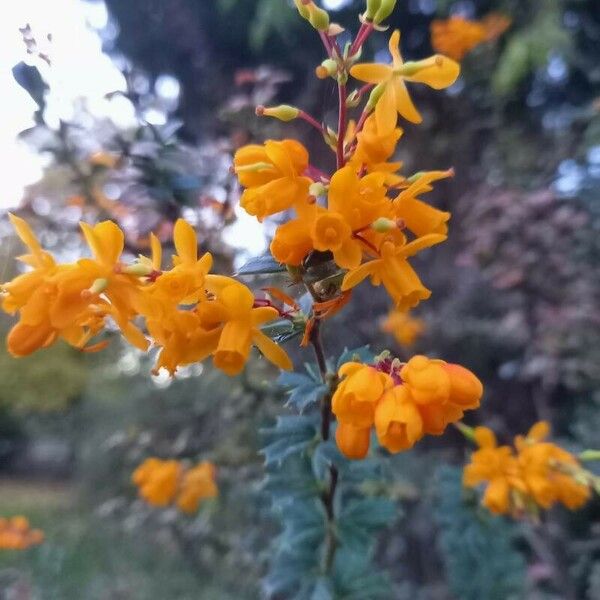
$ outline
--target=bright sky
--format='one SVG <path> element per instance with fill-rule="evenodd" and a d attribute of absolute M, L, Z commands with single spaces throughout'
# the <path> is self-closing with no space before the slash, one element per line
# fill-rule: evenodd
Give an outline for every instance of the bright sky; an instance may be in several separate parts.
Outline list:
<path fill-rule="evenodd" d="M 44 72 L 44 77 L 49 81 L 52 90 L 48 98 L 47 120 L 51 123 L 57 123 L 59 118 L 69 118 L 72 112 L 73 103 L 77 98 L 85 97 L 88 108 L 94 114 L 111 116 L 115 121 L 124 125 L 133 121 L 133 112 L 127 100 L 106 101 L 103 97 L 107 92 L 125 88 L 123 77 L 108 57 L 101 52 L 101 40 L 93 28 L 104 26 L 108 19 L 103 2 L 83 2 L 79 0 L 22 0 L 11 3 L 10 10 L 5 10 L 0 25 L 0 88 L 3 94 L 0 116 L 0 163 L 2 167 L 2 184 L 0 196 L 0 208 L 15 206 L 20 202 L 24 186 L 40 178 L 44 158 L 28 150 L 26 145 L 15 139 L 19 132 L 33 125 L 32 116 L 37 107 L 27 93 L 15 82 L 11 71 L 13 66 L 21 61 L 32 62 L 31 56 L 27 55 L 19 28 L 29 23 L 39 44 L 51 33 L 54 40 L 41 48 L 50 54 L 53 65 Z M 40 60 L 33 63 L 40 68 Z"/>

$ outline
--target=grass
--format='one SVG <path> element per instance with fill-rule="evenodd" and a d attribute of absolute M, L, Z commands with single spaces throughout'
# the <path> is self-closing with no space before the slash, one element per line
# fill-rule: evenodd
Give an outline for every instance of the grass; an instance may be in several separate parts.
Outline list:
<path fill-rule="evenodd" d="M 148 539 L 140 539 L 103 519 L 94 516 L 91 510 L 85 510 L 80 504 L 76 488 L 71 485 L 5 480 L 0 482 L 0 515 L 7 516 L 22 514 L 30 519 L 32 526 L 44 530 L 47 538 L 42 545 L 23 552 L 0 550 L 0 599 L 19 597 L 42 600 L 223 600 L 228 596 L 202 584 L 184 563 L 177 548 L 166 544 L 149 543 Z"/>

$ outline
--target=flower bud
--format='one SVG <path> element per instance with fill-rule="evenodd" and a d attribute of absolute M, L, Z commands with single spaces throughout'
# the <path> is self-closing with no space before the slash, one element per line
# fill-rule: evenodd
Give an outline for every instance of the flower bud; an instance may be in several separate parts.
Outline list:
<path fill-rule="evenodd" d="M 386 83 L 380 83 L 375 86 L 371 92 L 365 108 L 367 110 L 370 112 L 374 110 L 377 103 L 383 94 L 386 87 Z"/>
<path fill-rule="evenodd" d="M 331 59 L 326 59 L 315 70 L 316 74 L 319 79 L 325 79 L 330 76 L 332 77 L 336 75 L 338 67 L 337 62 Z"/>
<path fill-rule="evenodd" d="M 316 29 L 320 31 L 328 31 L 330 23 L 329 14 L 324 10 L 316 6 L 312 0 L 306 3 L 301 0 L 294 0 L 296 6 L 301 16 L 308 21 Z"/>
<path fill-rule="evenodd" d="M 328 189 L 320 182 L 316 182 L 312 184 L 311 184 L 309 188 L 309 194 L 315 198 L 322 196 L 326 193 L 326 189 Z"/>
<path fill-rule="evenodd" d="M 381 5 L 381 0 L 367 0 L 366 5 L 366 10 L 363 16 L 369 21 L 372 21 L 379 10 Z"/>
<path fill-rule="evenodd" d="M 372 20 L 377 25 L 383 21 L 392 13 L 394 9 L 396 4 L 396 0 L 380 0 L 380 5 L 377 11 Z"/>
<path fill-rule="evenodd" d="M 257 116 L 263 116 L 275 118 L 285 122 L 291 121 L 295 119 L 299 116 L 300 111 L 298 108 L 288 105 L 281 105 L 274 107 L 265 107 L 260 105 L 257 106 L 255 111 Z"/>
<path fill-rule="evenodd" d="M 396 222 L 390 219 L 384 217 L 380 217 L 371 224 L 371 228 L 375 231 L 379 233 L 386 233 L 392 230 L 397 228 Z"/>
<path fill-rule="evenodd" d="M 360 103 L 361 97 L 359 94 L 358 90 L 353 90 L 348 96 L 346 100 L 346 107 L 350 108 L 354 108 L 358 106 Z"/>

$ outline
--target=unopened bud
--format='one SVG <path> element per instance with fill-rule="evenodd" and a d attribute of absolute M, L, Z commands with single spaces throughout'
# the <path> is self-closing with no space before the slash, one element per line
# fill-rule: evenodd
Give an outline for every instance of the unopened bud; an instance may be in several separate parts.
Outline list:
<path fill-rule="evenodd" d="M 267 169 L 272 169 L 273 165 L 269 163 L 265 162 L 259 162 L 241 166 L 234 166 L 234 173 L 256 172 Z"/>
<path fill-rule="evenodd" d="M 86 299 L 99 294 L 103 292 L 107 288 L 108 284 L 108 279 L 104 278 L 97 278 L 93 283 L 89 289 L 82 290 L 81 293 L 82 298 Z"/>
<path fill-rule="evenodd" d="M 360 103 L 361 97 L 358 92 L 357 90 L 353 90 L 348 96 L 346 100 L 346 107 L 350 108 L 354 108 L 358 106 Z"/>
<path fill-rule="evenodd" d="M 297 8 L 299 13 L 304 19 L 308 20 L 310 16 L 310 13 L 307 5 L 302 2 L 302 0 L 294 0 L 294 2 Z"/>
<path fill-rule="evenodd" d="M 374 110 L 377 103 L 383 94 L 386 88 L 386 83 L 380 83 L 375 86 L 371 92 L 365 108 L 370 112 Z"/>
<path fill-rule="evenodd" d="M 583 461 L 596 461 L 600 460 L 600 450 L 597 450 L 589 449 L 584 451 L 579 454 L 579 459 Z"/>
<path fill-rule="evenodd" d="M 255 112 L 257 116 L 263 116 L 275 118 L 285 122 L 289 122 L 295 119 L 299 116 L 300 110 L 294 106 L 286 105 L 281 105 L 274 107 L 265 107 L 260 105 L 256 107 Z"/>
<path fill-rule="evenodd" d="M 313 5 L 313 10 L 311 10 L 311 15 L 309 21 L 314 28 L 320 31 L 328 31 L 330 22 L 329 18 L 329 14 L 324 10 L 320 8 Z"/>
<path fill-rule="evenodd" d="M 366 5 L 366 10 L 363 17 L 369 21 L 372 21 L 379 10 L 381 5 L 381 0 L 367 0 Z"/>
<path fill-rule="evenodd" d="M 397 228 L 396 222 L 390 219 L 384 217 L 380 217 L 371 224 L 371 228 L 375 231 L 379 233 L 386 233 L 392 230 Z"/>
<path fill-rule="evenodd" d="M 379 8 L 373 18 L 373 22 L 377 25 L 386 19 L 393 11 L 395 7 L 397 0 L 381 0 Z"/>
<path fill-rule="evenodd" d="M 154 270 L 152 266 L 139 262 L 137 262 L 130 265 L 125 266 L 120 269 L 120 273 L 128 275 L 132 275 L 138 277 L 146 277 L 150 275 Z"/>
<path fill-rule="evenodd" d="M 316 29 L 320 31 L 327 31 L 330 25 L 329 14 L 324 10 L 316 6 L 312 0 L 306 3 L 301 0 L 294 0 L 296 6 L 301 16 L 308 21 Z"/>
<path fill-rule="evenodd" d="M 316 74 L 319 79 L 324 79 L 330 76 L 332 77 L 336 75 L 338 67 L 337 62 L 331 59 L 325 59 L 316 69 Z"/>
<path fill-rule="evenodd" d="M 322 196 L 326 193 L 326 187 L 320 182 L 315 182 L 309 186 L 309 195 L 315 198 Z"/>

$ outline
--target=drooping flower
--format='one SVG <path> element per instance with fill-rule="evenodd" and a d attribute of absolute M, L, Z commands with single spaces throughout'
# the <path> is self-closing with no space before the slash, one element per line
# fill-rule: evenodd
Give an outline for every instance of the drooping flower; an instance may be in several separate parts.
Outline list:
<path fill-rule="evenodd" d="M 341 452 L 350 459 L 361 459 L 369 451 L 370 427 L 374 426 L 380 444 L 394 454 L 409 449 L 426 434 L 441 435 L 449 423 L 458 421 L 464 414 L 464 410 L 478 408 L 483 389 L 475 375 L 463 367 L 438 360 L 431 360 L 423 356 L 416 356 L 403 366 L 398 359 L 391 359 L 388 354 L 373 365 L 351 362 L 342 365 L 338 373 L 341 380 L 332 398 L 332 410 L 338 421 L 337 441 Z"/>
<path fill-rule="evenodd" d="M 388 132 L 380 133 L 377 125 L 377 121 L 374 115 L 370 115 L 366 120 L 362 129 L 356 136 L 356 146 L 349 162 L 357 172 L 364 168 L 367 173 L 386 173 L 385 181 L 387 185 L 399 185 L 404 181 L 403 177 L 395 174 L 402 166 L 402 162 L 388 162 L 395 152 L 397 144 L 403 133 L 402 129 L 396 128 Z"/>
<path fill-rule="evenodd" d="M 0 517 L 0 549 L 7 550 L 24 550 L 33 546 L 41 544 L 44 540 L 44 532 L 38 529 L 32 529 L 28 519 L 20 515 L 8 518 Z"/>
<path fill-rule="evenodd" d="M 392 308 L 383 322 L 381 326 L 382 330 L 393 335 L 397 342 L 403 346 L 410 346 L 422 335 L 425 330 L 425 322 L 421 319 L 412 317 L 409 312 L 400 311 L 394 308 Z"/>
<path fill-rule="evenodd" d="M 360 428 L 346 422 L 340 421 L 337 426 L 335 436 L 337 445 L 339 449 L 346 458 L 353 460 L 360 460 L 366 457 L 369 450 L 370 443 L 371 427 L 366 427 Z"/>
<path fill-rule="evenodd" d="M 492 13 L 480 21 L 470 20 L 460 15 L 452 15 L 448 20 L 433 20 L 430 26 L 432 47 L 437 51 L 446 55 L 455 60 L 461 61 L 466 54 L 484 42 L 496 39 L 510 26 L 511 20 L 502 15 Z"/>
<path fill-rule="evenodd" d="M 404 62 L 399 50 L 400 33 L 397 29 L 392 35 L 389 42 L 389 50 L 393 60 L 391 66 L 378 63 L 365 63 L 354 65 L 350 71 L 351 75 L 357 79 L 365 82 L 382 86 L 379 98 L 375 108 L 375 115 L 379 132 L 383 135 L 394 130 L 397 122 L 398 114 L 413 123 L 419 123 L 423 120 L 413 103 L 406 88 L 405 81 L 424 83 L 435 89 L 441 89 L 451 86 L 456 80 L 460 71 L 460 67 L 454 60 L 438 54 L 416 62 Z"/>
<path fill-rule="evenodd" d="M 482 483 L 487 483 L 482 502 L 492 513 L 505 514 L 511 510 L 511 491 L 516 490 L 524 494 L 525 487 L 519 473 L 518 464 L 512 450 L 509 446 L 498 446 L 494 433 L 486 427 L 476 427 L 474 433 L 475 439 L 480 449 L 472 454 L 471 463 L 465 467 L 463 475 L 463 484 L 468 487 L 475 487 Z"/>
<path fill-rule="evenodd" d="M 203 500 L 216 497 L 218 494 L 218 489 L 215 481 L 216 471 L 215 466 L 208 461 L 204 461 L 189 469 L 184 473 L 176 502 L 179 509 L 187 514 L 191 514 L 197 511 L 200 504 Z"/>
<path fill-rule="evenodd" d="M 537 423 L 531 428 L 526 437 L 517 436 L 515 443 L 518 453 L 518 460 L 528 492 L 539 506 L 547 509 L 557 502 L 561 503 L 571 510 L 577 509 L 587 502 L 590 496 L 590 487 L 579 481 L 573 476 L 573 472 L 580 469 L 580 463 L 572 454 L 556 445 L 544 440 L 550 435 L 550 428 L 547 422 L 542 421 Z"/>
<path fill-rule="evenodd" d="M 593 476 L 584 470 L 575 456 L 555 444 L 545 441 L 550 432 L 549 424 L 542 421 L 534 425 L 526 436 L 515 436 L 515 450 L 507 445 L 498 447 L 494 433 L 485 427 L 479 427 L 474 430 L 475 439 L 481 449 L 473 453 L 470 464 L 465 467 L 463 478 L 464 486 L 476 487 L 480 484 L 487 483 L 482 502 L 490 511 L 502 514 L 511 513 L 517 516 L 527 513 L 537 514 L 538 507 L 548 509 L 556 503 L 561 503 L 571 510 L 581 507 L 590 498 Z"/>
<path fill-rule="evenodd" d="M 256 345 L 266 358 L 281 369 L 288 370 L 292 369 L 292 363 L 286 352 L 260 330 L 260 325 L 279 317 L 277 310 L 270 307 L 262 307 L 254 308 L 254 296 L 248 288 L 234 280 L 229 280 L 218 292 L 215 300 L 200 304 L 201 317 L 205 320 L 209 319 L 214 322 L 223 324 L 216 349 L 213 354 L 214 365 L 229 375 L 236 375 L 242 370 L 248 358 L 252 345 Z"/>
<path fill-rule="evenodd" d="M 447 223 L 451 216 L 449 212 L 439 210 L 420 200 L 417 196 L 432 189 L 431 182 L 452 176 L 454 171 L 436 171 L 426 172 L 416 176 L 414 181 L 404 190 L 399 193 L 393 201 L 394 218 L 401 220 L 408 229 L 418 237 L 424 236 L 428 234 L 435 234 L 446 235 L 448 230 Z"/>
<path fill-rule="evenodd" d="M 163 460 L 156 458 L 148 458 L 135 470 L 132 476 L 132 481 L 138 488 L 140 496 L 149 504 L 155 506 L 164 507 L 170 504 L 174 499 L 180 484 L 180 480 L 182 473 L 182 466 L 177 460 Z"/>
<path fill-rule="evenodd" d="M 245 146 L 237 151 L 234 160 L 234 168 L 241 185 L 245 188 L 240 201 L 241 206 L 250 214 L 261 220 L 265 217 L 288 209 L 297 204 L 307 201 L 312 180 L 303 175 L 308 166 L 308 152 L 298 141 L 288 139 L 281 141 L 267 140 L 263 146 L 257 145 Z"/>
<path fill-rule="evenodd" d="M 164 460 L 154 457 L 150 457 L 137 467 L 132 476 L 132 482 L 137 486 L 139 495 L 150 505 L 162 508 L 173 505 L 186 514 L 191 514 L 197 511 L 201 502 L 206 499 L 213 498 L 218 495 L 218 488 L 215 480 L 216 474 L 215 466 L 207 460 L 190 467 L 176 460 Z"/>
<path fill-rule="evenodd" d="M 443 235 L 437 234 L 429 234 L 408 243 L 397 244 L 393 239 L 384 239 L 379 249 L 379 258 L 371 260 L 350 271 L 345 275 L 342 285 L 342 290 L 345 291 L 353 288 L 369 276 L 372 284 L 376 286 L 383 284 L 399 310 L 405 311 L 416 306 L 420 301 L 429 298 L 431 291 L 424 287 L 417 274 L 409 263 L 407 259 L 423 249 L 442 242 L 447 238 Z"/>
<path fill-rule="evenodd" d="M 375 413 L 375 429 L 380 444 L 391 452 L 395 453 L 412 448 L 417 441 L 423 437 L 423 420 L 417 406 L 412 398 L 408 387 L 404 385 L 398 385 L 387 391 L 377 406 Z"/>

